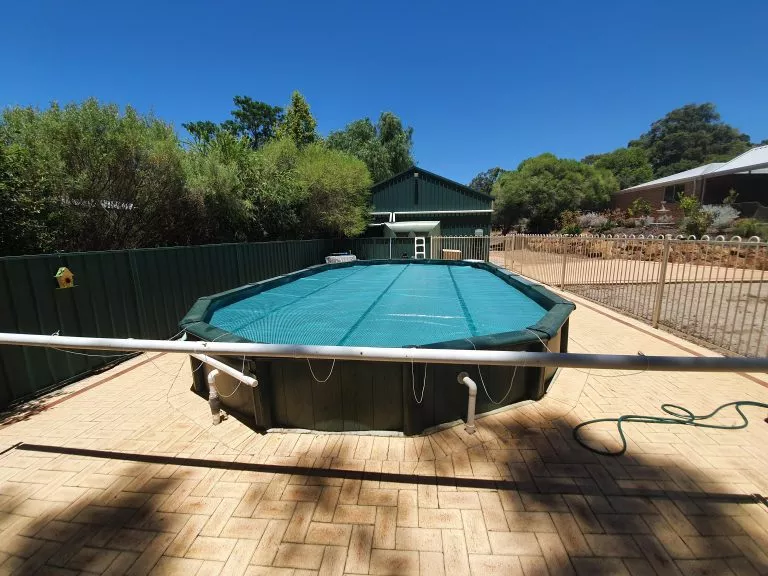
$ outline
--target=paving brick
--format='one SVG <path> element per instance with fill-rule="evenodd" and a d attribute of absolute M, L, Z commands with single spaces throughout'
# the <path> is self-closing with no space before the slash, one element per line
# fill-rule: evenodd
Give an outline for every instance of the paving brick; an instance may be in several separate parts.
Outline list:
<path fill-rule="evenodd" d="M 521 565 L 524 576 L 548 576 L 550 573 L 545 560 L 543 557 L 535 556 L 520 556 L 518 559 Z M 575 574 L 571 567 L 571 572 L 564 571 L 560 572 L 552 572 L 555 574 Z"/>
<path fill-rule="evenodd" d="M 389 506 L 397 506 L 398 500 L 398 490 L 370 489 L 360 489 L 357 504 L 362 505 Z"/>
<path fill-rule="evenodd" d="M 523 576 L 524 573 L 519 558 L 515 556 L 487 555 L 469 554 L 469 562 L 472 574 L 480 576 Z"/>
<path fill-rule="evenodd" d="M 549 513 L 543 512 L 517 512 L 511 511 L 506 513 L 506 519 L 509 531 L 518 532 L 556 532 L 556 530 Z"/>
<path fill-rule="evenodd" d="M 418 526 L 424 528 L 457 529 L 463 529 L 463 526 L 460 509 L 418 509 Z"/>
<path fill-rule="evenodd" d="M 279 545 L 277 553 L 274 562 L 274 566 L 312 570 L 316 570 L 320 568 L 325 548 L 323 546 L 306 544 L 285 543 Z"/>
<path fill-rule="evenodd" d="M 353 531 L 353 526 L 346 524 L 338 524 L 311 522 L 308 527 L 304 542 L 310 544 L 316 544 L 338 546 L 347 546 L 350 540 L 350 536 Z"/>
<path fill-rule="evenodd" d="M 500 498 L 497 492 L 481 492 L 478 494 L 480 501 L 486 526 L 488 530 L 495 531 L 508 531 L 509 529 Z"/>
<path fill-rule="evenodd" d="M 165 553 L 166 555 L 173 556 L 183 557 L 202 529 L 208 520 L 206 516 L 191 516 L 175 537 Z"/>
<path fill-rule="evenodd" d="M 285 501 L 292 501 L 313 502 L 317 501 L 323 488 L 319 486 L 288 485 L 283 492 L 281 499 Z"/>
<path fill-rule="evenodd" d="M 144 551 L 129 569 L 127 573 L 128 576 L 135 576 L 146 575 L 155 565 L 162 556 L 164 552 L 174 538 L 173 534 L 162 533 L 155 537 L 148 547 Z"/>
<path fill-rule="evenodd" d="M 268 525 L 249 563 L 264 566 L 271 566 L 277 552 L 278 546 L 282 539 L 288 524 L 287 520 L 270 520 Z"/>
<path fill-rule="evenodd" d="M 572 515 L 564 513 L 552 513 L 551 516 L 557 532 L 565 548 L 571 556 L 591 556 L 592 552 Z"/>
<path fill-rule="evenodd" d="M 535 534 L 519 532 L 494 532 L 488 534 L 490 544 L 493 554 L 522 555 L 541 555 L 541 551 Z"/>
<path fill-rule="evenodd" d="M 471 554 L 490 554 L 491 551 L 484 519 L 482 511 L 478 510 L 461 510 L 463 525 L 468 552 Z"/>
<path fill-rule="evenodd" d="M 299 543 L 303 542 L 314 512 L 315 503 L 309 502 L 299 502 L 296 507 L 285 534 L 282 541 Z"/>
<path fill-rule="evenodd" d="M 595 556 L 608 557 L 642 557 L 640 551 L 631 536 L 596 534 L 585 534 L 584 537 L 592 550 Z"/>
<path fill-rule="evenodd" d="M 256 506 L 252 515 L 254 518 L 277 519 L 289 519 L 292 517 L 296 507 L 296 502 L 266 501 L 261 501 Z"/>
<path fill-rule="evenodd" d="M 479 499 L 477 493 L 473 492 L 443 492 L 438 493 L 439 508 L 475 509 L 481 509 Z"/>
<path fill-rule="evenodd" d="M 420 576 L 445 576 L 444 558 L 442 552 L 419 552 L 419 562 Z"/>
<path fill-rule="evenodd" d="M 376 517 L 376 512 L 377 508 L 373 506 L 345 505 L 340 504 L 336 508 L 333 518 L 333 523 L 352 524 L 374 524 Z"/>
<path fill-rule="evenodd" d="M 207 560 L 226 561 L 235 545 L 237 541 L 236 539 L 215 537 L 198 536 L 192 543 L 184 557 Z"/>
<path fill-rule="evenodd" d="M 387 549 L 391 549 L 395 548 L 396 538 L 397 510 L 390 507 L 377 507 L 373 538 L 373 546 L 376 548 Z"/>
<path fill-rule="evenodd" d="M 269 520 L 265 519 L 257 519 L 233 517 L 228 520 L 219 536 L 226 538 L 246 539 L 259 541 L 269 524 Z"/>
<path fill-rule="evenodd" d="M 536 538 L 543 555 L 547 568 L 552 574 L 563 575 L 565 576 L 575 574 L 567 552 L 560 538 L 557 534 L 549 533 L 537 533 Z M 523 561 L 523 567 L 526 572 L 526 563 Z"/>
<path fill-rule="evenodd" d="M 415 527 L 419 526 L 419 521 L 417 497 L 417 492 L 410 490 L 400 490 L 398 498 L 397 517 L 397 525 L 402 526 Z"/>
<path fill-rule="evenodd" d="M 446 574 L 454 575 L 459 575 L 470 574 L 466 544 L 462 530 L 456 530 L 446 529 L 442 531 L 444 563 Z"/>
<path fill-rule="evenodd" d="M 383 550 L 373 549 L 371 553 L 370 569 L 369 573 L 374 575 L 419 576 L 419 553 L 414 551 Z"/>
<path fill-rule="evenodd" d="M 333 486 L 327 486 L 322 488 L 322 491 L 316 505 L 313 520 L 317 522 L 330 522 L 332 521 L 336 506 L 341 492 L 341 488 Z"/>
<path fill-rule="evenodd" d="M 346 561 L 345 570 L 348 573 L 352 573 L 367 574 L 369 570 L 374 531 L 373 527 L 365 525 L 355 525 L 352 529 L 351 539 L 350 539 Z"/>
<path fill-rule="evenodd" d="M 158 561 L 149 574 L 152 576 L 169 576 L 173 575 L 184 576 L 195 573 L 199 570 L 203 563 L 201 560 L 197 559 L 162 557 Z"/>
<path fill-rule="evenodd" d="M 620 559 L 606 558 L 573 558 L 572 561 L 578 575 L 583 576 L 613 575 L 620 576 L 631 576 L 626 567 Z"/>
<path fill-rule="evenodd" d="M 442 544 L 441 533 L 439 529 L 400 527 L 396 531 L 396 539 L 395 548 L 401 550 L 412 550 L 442 552 Z"/>

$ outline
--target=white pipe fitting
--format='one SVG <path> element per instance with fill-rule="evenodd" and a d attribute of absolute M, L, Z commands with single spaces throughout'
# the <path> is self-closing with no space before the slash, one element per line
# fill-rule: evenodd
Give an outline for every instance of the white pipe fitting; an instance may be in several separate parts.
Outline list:
<path fill-rule="evenodd" d="M 209 404 L 211 411 L 213 425 L 218 425 L 226 416 L 221 409 L 220 399 L 215 384 L 215 379 L 220 374 L 219 370 L 215 368 L 209 372 L 207 376 L 207 380 L 209 391 Z"/>
<path fill-rule="evenodd" d="M 246 375 L 240 371 L 222 362 L 204 354 L 193 353 L 191 356 L 202 362 L 207 364 L 245 384 L 254 388 L 258 385 L 258 381 L 254 378 Z"/>
<path fill-rule="evenodd" d="M 476 431 L 476 427 L 474 423 L 475 417 L 477 390 L 477 385 L 469 376 L 467 372 L 461 372 L 457 378 L 458 382 L 468 388 L 468 394 L 467 417 L 465 427 L 465 431 L 469 434 L 474 434 Z"/>

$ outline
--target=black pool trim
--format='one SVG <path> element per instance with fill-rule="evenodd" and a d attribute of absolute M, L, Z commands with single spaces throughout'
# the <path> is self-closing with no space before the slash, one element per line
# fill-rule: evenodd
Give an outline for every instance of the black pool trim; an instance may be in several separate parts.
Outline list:
<path fill-rule="evenodd" d="M 528 280 L 491 263 L 468 261 L 451 261 L 431 259 L 417 260 L 372 260 L 316 265 L 296 272 L 254 283 L 198 299 L 180 323 L 180 327 L 196 337 L 208 341 L 243 343 L 252 341 L 216 327 L 208 323 L 214 311 L 233 303 L 287 283 L 325 271 L 338 268 L 391 264 L 458 266 L 474 267 L 492 273 L 520 291 L 548 311 L 539 321 L 525 330 L 512 331 L 457 340 L 432 343 L 414 347 L 437 349 L 497 349 L 505 346 L 526 343 L 531 343 L 554 338 L 575 308 L 575 304 L 557 295 L 541 285 Z"/>

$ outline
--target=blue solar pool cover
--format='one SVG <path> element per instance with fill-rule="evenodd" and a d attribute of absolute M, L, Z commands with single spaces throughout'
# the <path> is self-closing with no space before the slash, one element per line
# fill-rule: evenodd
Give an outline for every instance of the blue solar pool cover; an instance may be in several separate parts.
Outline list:
<path fill-rule="evenodd" d="M 535 324 L 546 314 L 546 310 L 514 287 L 490 272 L 469 266 L 436 266 L 401 264 L 385 264 L 373 266 L 355 266 L 328 270 L 281 285 L 215 310 L 209 324 L 255 342 L 263 343 L 395 347 L 427 344 L 519 330 Z"/>

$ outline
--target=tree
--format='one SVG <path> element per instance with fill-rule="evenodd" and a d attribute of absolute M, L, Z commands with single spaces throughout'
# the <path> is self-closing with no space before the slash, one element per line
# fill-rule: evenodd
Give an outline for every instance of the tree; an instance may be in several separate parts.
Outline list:
<path fill-rule="evenodd" d="M 656 177 L 662 177 L 712 162 L 729 160 L 749 149 L 750 145 L 749 136 L 723 122 L 713 103 L 705 103 L 700 105 L 689 104 L 670 112 L 663 118 L 653 123 L 649 131 L 629 143 L 629 147 L 638 147 L 646 151 Z"/>
<path fill-rule="evenodd" d="M 193 141 L 197 144 L 205 144 L 211 141 L 215 137 L 219 128 L 213 121 L 197 121 L 195 122 L 183 123 L 182 127 L 187 130 L 193 138 Z"/>
<path fill-rule="evenodd" d="M 236 107 L 231 113 L 234 119 L 222 122 L 222 128 L 238 136 L 246 136 L 252 148 L 257 149 L 263 146 L 276 135 L 277 128 L 283 120 L 283 109 L 278 106 L 273 106 L 266 103 L 254 100 L 247 96 L 236 96 L 232 99 Z"/>
<path fill-rule="evenodd" d="M 308 104 L 299 91 L 293 91 L 291 98 L 291 102 L 286 111 L 284 119 L 277 129 L 277 137 L 290 137 L 299 148 L 312 143 L 318 139 L 316 131 L 316 120 L 312 115 Z"/>
<path fill-rule="evenodd" d="M 491 195 L 493 190 L 493 185 L 504 171 L 501 167 L 494 167 L 478 174 L 472 179 L 468 186 L 473 189 L 486 194 Z"/>
<path fill-rule="evenodd" d="M 28 230 L 45 229 L 36 245 L 26 245 L 23 250 L 98 250 L 195 242 L 202 205 L 185 189 L 182 166 L 182 150 L 172 127 L 150 115 L 142 115 L 129 106 L 121 111 L 118 106 L 89 99 L 79 104 L 71 104 L 61 107 L 55 104 L 43 111 L 32 108 L 11 108 L 4 111 L 0 120 L 0 141 L 4 147 L 4 162 L 12 166 L 12 178 L 4 180 L 5 193 L 14 198 L 16 210 L 36 219 L 24 225 Z"/>
<path fill-rule="evenodd" d="M 370 172 L 374 182 L 381 182 L 415 164 L 411 153 L 413 128 L 404 128 L 400 119 L 391 112 L 383 112 L 375 126 L 369 118 L 354 121 L 339 131 L 331 132 L 326 141 L 327 146 L 332 149 L 342 151 L 352 155 L 363 161 Z"/>
<path fill-rule="evenodd" d="M 643 148 L 634 147 L 632 148 L 620 148 L 609 153 L 597 155 L 592 165 L 598 168 L 609 170 L 615 176 L 618 181 L 621 190 L 653 180 L 653 169 Z"/>
<path fill-rule="evenodd" d="M 306 146 L 302 151 L 297 166 L 298 180 L 305 194 L 305 198 L 300 213 L 300 221 L 305 234 L 311 236 L 356 236 L 364 231 L 368 222 L 369 204 L 369 192 L 372 182 L 367 167 L 361 160 L 340 151 L 331 150 L 318 143 Z"/>
<path fill-rule="evenodd" d="M 529 218 L 529 228 L 536 232 L 548 232 L 554 228 L 556 219 L 564 210 L 598 210 L 606 206 L 610 200 L 611 193 L 618 190 L 618 184 L 615 177 L 609 171 L 584 164 L 575 160 L 557 158 L 552 154 L 547 153 L 523 161 L 515 171 L 503 172 L 494 185 L 494 195 L 496 199 L 497 220 L 506 229 L 518 222 L 521 218 Z"/>

